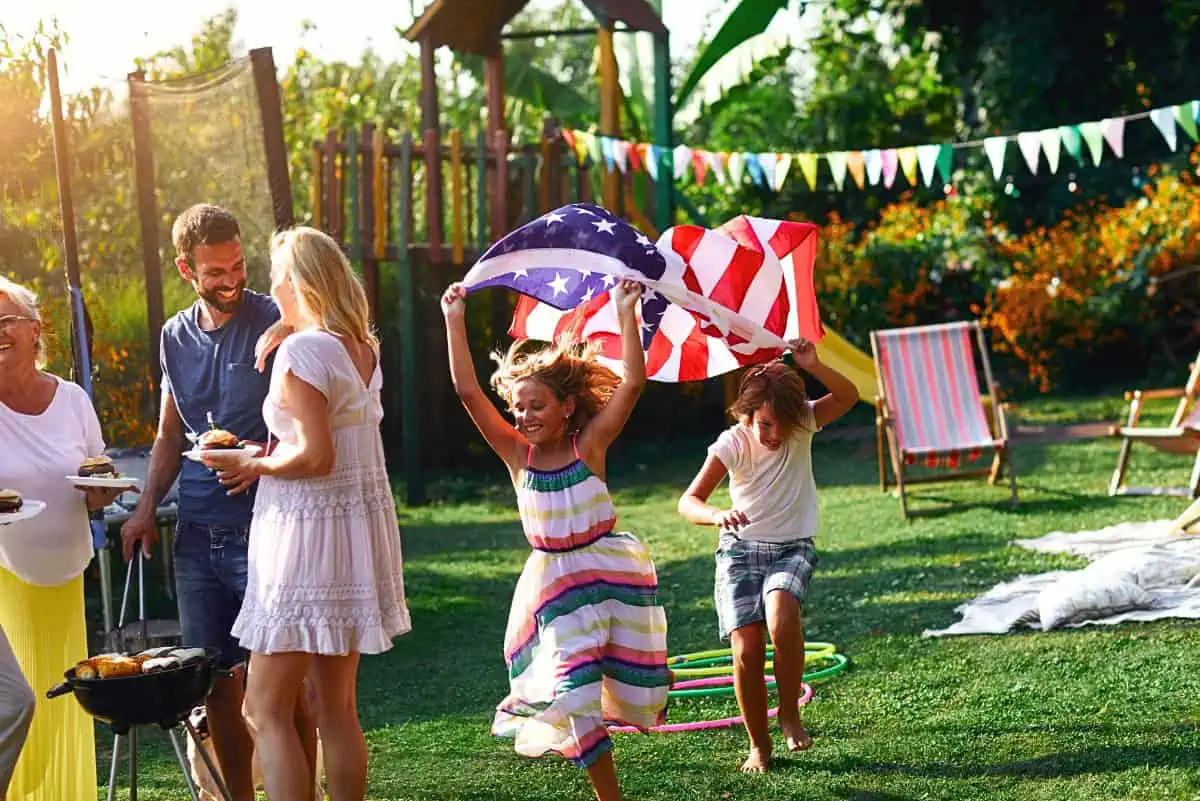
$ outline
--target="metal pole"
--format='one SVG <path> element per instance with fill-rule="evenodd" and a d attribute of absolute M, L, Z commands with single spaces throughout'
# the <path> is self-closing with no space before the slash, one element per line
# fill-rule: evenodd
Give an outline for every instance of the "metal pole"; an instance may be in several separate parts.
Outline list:
<path fill-rule="evenodd" d="M 655 186 L 655 227 L 660 231 L 665 231 L 674 224 L 674 184 L 671 155 L 673 148 L 673 114 L 671 93 L 670 49 L 668 33 L 655 36 L 654 51 L 655 92 L 654 115 L 654 141 L 660 152 L 662 161 L 657 165 L 659 178 Z"/>

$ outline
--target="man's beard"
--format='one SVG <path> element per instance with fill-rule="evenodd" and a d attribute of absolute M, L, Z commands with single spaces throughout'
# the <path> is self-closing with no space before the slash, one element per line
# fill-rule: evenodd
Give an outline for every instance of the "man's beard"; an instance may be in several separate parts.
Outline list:
<path fill-rule="evenodd" d="M 244 295 L 245 285 L 245 281 L 236 286 L 236 294 L 233 300 L 225 300 L 219 297 L 218 293 L 219 289 L 202 290 L 198 290 L 199 296 L 212 307 L 223 313 L 230 314 L 237 311 Z"/>

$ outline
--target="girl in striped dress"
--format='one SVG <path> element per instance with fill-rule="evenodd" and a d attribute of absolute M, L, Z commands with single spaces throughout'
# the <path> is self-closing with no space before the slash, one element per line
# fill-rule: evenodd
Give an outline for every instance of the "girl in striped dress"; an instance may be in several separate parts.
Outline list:
<path fill-rule="evenodd" d="M 515 738 L 516 752 L 533 758 L 554 752 L 585 768 L 599 801 L 620 798 L 606 722 L 618 722 L 647 729 L 665 721 L 668 686 L 665 610 L 658 604 L 656 571 L 646 548 L 629 533 L 617 533 L 615 511 L 604 479 L 606 450 L 623 428 L 645 383 L 645 367 L 635 310 L 641 286 L 624 280 L 612 290 L 621 325 L 624 380 L 599 363 L 588 350 L 581 355 L 561 344 L 530 353 L 515 345 L 499 361 L 492 385 L 514 415 L 515 426 L 508 423 L 479 386 L 469 349 L 464 319 L 465 288 L 460 284 L 449 286 L 441 300 L 447 328 L 450 368 L 456 391 L 480 432 L 509 469 L 526 538 L 533 549 L 516 586 L 504 642 L 511 691 L 496 709 L 492 733 Z"/>

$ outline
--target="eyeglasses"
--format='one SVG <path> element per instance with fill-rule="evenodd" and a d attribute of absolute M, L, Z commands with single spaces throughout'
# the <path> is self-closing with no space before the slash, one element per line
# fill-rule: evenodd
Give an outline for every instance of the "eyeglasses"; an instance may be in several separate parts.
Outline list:
<path fill-rule="evenodd" d="M 14 328 L 18 322 L 27 321 L 33 321 L 35 318 L 19 315 L 6 315 L 0 317 L 0 333 L 6 334 Z"/>

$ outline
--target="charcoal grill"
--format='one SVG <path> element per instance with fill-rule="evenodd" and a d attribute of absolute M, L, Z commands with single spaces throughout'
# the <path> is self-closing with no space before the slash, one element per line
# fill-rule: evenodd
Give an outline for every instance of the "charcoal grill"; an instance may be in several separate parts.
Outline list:
<path fill-rule="evenodd" d="M 190 771 L 179 727 L 192 737 L 224 800 L 233 800 L 207 750 L 201 747 L 200 737 L 188 716 L 193 708 L 204 703 L 220 670 L 216 666 L 219 653 L 216 649 L 206 649 L 203 657 L 177 667 L 153 673 L 113 678 L 78 678 L 75 666 L 64 672 L 64 681 L 47 691 L 47 699 L 71 694 L 85 711 L 112 731 L 114 739 L 107 800 L 114 801 L 120 753 L 123 740 L 129 740 L 129 801 L 137 801 L 138 727 L 157 726 L 167 732 L 193 801 L 201 801 Z M 131 560 L 127 571 L 119 627 L 122 633 L 135 560 Z M 144 588 L 143 557 L 139 549 L 136 559 L 139 577 L 139 596 Z M 139 604 L 141 621 L 145 621 L 144 602 Z"/>

